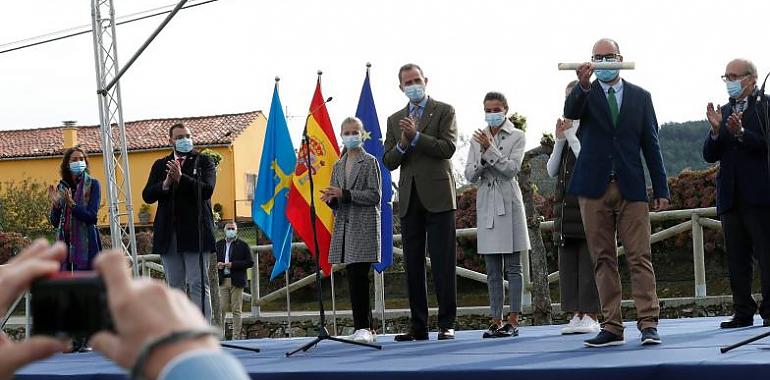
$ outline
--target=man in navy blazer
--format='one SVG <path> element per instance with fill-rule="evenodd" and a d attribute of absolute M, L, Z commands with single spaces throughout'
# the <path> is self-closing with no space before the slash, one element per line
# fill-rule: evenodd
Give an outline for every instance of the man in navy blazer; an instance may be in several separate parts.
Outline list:
<path fill-rule="evenodd" d="M 643 89 L 620 78 L 617 70 L 595 70 L 597 81 L 589 82 L 594 70 L 594 63 L 585 63 L 577 69 L 578 83 L 565 101 L 564 117 L 580 121 L 581 153 L 577 160 L 568 193 L 578 196 L 588 244 L 594 263 L 594 270 L 604 318 L 602 329 L 596 337 L 585 341 L 590 348 L 624 344 L 621 304 L 622 292 L 616 252 L 616 231 L 624 247 L 631 275 L 632 292 L 637 312 L 637 327 L 642 331 L 642 344 L 661 344 L 657 329 L 659 310 L 654 270 L 651 263 L 650 230 L 647 192 L 640 154 L 644 156 L 652 180 L 655 209 L 665 209 L 668 205 L 669 191 L 658 140 L 658 126 L 650 94 Z M 593 47 L 592 62 L 622 62 L 617 41 L 602 38 Z"/>
<path fill-rule="evenodd" d="M 728 266 L 733 300 L 734 316 L 720 324 L 720 328 L 733 328 L 753 325 L 753 316 L 758 307 L 751 294 L 753 257 L 757 259 L 761 275 L 762 303 L 759 309 L 765 327 L 770 326 L 770 177 L 768 173 L 768 145 L 767 134 L 768 98 L 756 89 L 757 69 L 753 63 L 744 59 L 735 59 L 729 63 L 723 76 L 730 98 L 730 105 L 715 108 L 711 102 L 707 107 L 707 115 L 711 128 L 704 142 L 703 151 L 704 159 L 710 163 L 720 162 L 717 178 L 717 208 L 722 224 L 728 258 Z"/>

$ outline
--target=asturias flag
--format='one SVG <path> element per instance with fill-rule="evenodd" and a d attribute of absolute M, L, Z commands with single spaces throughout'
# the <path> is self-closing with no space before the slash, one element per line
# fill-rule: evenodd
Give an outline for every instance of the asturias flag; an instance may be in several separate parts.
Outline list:
<path fill-rule="evenodd" d="M 381 262 L 373 265 L 378 272 L 382 272 L 392 264 L 393 234 L 393 213 L 391 203 L 392 196 L 391 173 L 384 165 L 383 160 L 384 149 L 381 131 L 370 85 L 369 70 L 367 69 L 366 77 L 362 88 L 356 113 L 357 117 L 362 120 L 364 127 L 364 134 L 363 138 L 365 150 L 376 157 L 380 166 L 381 178 L 381 256 Z"/>
<path fill-rule="evenodd" d="M 338 144 L 334 132 L 323 98 L 319 79 L 310 106 L 310 115 L 307 121 L 307 133 L 309 140 L 309 147 L 302 146 L 297 154 L 296 168 L 292 182 L 286 214 L 291 224 L 299 236 L 305 243 L 312 254 L 320 254 L 319 258 L 321 268 L 327 276 L 331 273 L 331 266 L 328 259 L 334 216 L 332 209 L 320 198 L 320 190 L 327 188 L 330 184 L 333 166 L 340 156 Z M 319 248 L 319 252 L 315 252 L 310 213 L 311 196 L 313 197 L 316 210 L 316 226 Z M 308 173 L 312 173 L 314 191 L 311 195 Z M 310 159 L 310 169 L 306 163 L 306 156 L 308 152 Z"/>
<path fill-rule="evenodd" d="M 291 186 L 293 171 L 296 165 L 296 158 L 278 92 L 278 86 L 276 82 L 266 130 L 257 183 L 255 188 L 252 206 L 252 216 L 254 221 L 273 243 L 273 254 L 276 261 L 271 274 L 271 280 L 284 273 L 289 266 L 291 257 L 292 229 L 290 224 L 286 217 L 288 199 L 287 195 Z"/>

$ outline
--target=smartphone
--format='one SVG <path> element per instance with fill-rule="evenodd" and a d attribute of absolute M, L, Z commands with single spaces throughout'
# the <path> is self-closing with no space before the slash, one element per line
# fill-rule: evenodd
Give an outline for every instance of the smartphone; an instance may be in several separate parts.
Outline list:
<path fill-rule="evenodd" d="M 99 331 L 106 330 L 113 330 L 113 324 L 110 315 L 107 300 L 106 290 L 103 280 L 94 272 L 60 272 L 53 276 L 35 281 L 30 288 L 31 301 L 32 333 L 60 337 L 66 336 L 75 338 L 88 337 Z"/>

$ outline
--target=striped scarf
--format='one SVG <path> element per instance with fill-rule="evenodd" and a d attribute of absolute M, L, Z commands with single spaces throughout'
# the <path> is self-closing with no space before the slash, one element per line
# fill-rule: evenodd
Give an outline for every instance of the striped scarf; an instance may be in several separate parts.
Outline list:
<path fill-rule="evenodd" d="M 59 226 L 57 229 L 58 240 L 68 242 L 68 256 L 63 264 L 63 269 L 88 269 L 89 259 L 89 234 L 92 228 L 87 224 L 74 217 L 71 208 L 67 206 L 66 202 L 62 199 L 60 203 L 61 216 L 59 220 Z M 88 207 L 91 194 L 92 179 L 87 172 L 83 172 L 82 176 L 77 184 L 73 197 L 75 204 L 84 207 Z M 64 183 L 60 183 L 58 187 L 59 191 L 64 191 L 65 187 Z"/>

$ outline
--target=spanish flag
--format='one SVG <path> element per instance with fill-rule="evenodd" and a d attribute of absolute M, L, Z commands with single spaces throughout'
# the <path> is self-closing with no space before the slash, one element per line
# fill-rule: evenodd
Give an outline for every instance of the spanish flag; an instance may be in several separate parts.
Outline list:
<path fill-rule="evenodd" d="M 297 163 L 289 194 L 286 212 L 287 217 L 296 232 L 305 243 L 312 254 L 316 255 L 311 224 L 311 195 L 316 208 L 316 229 L 320 254 L 320 266 L 326 276 L 332 273 L 328 258 L 334 217 L 332 209 L 320 198 L 320 190 L 327 188 L 330 184 L 333 166 L 340 156 L 338 144 L 334 132 L 321 91 L 320 76 L 310 106 L 310 112 L 307 122 L 307 132 L 309 144 L 301 146 L 297 154 Z M 312 174 L 314 190 L 312 194 L 310 189 L 309 174 Z M 308 168 L 307 161 L 308 154 L 310 163 Z"/>

